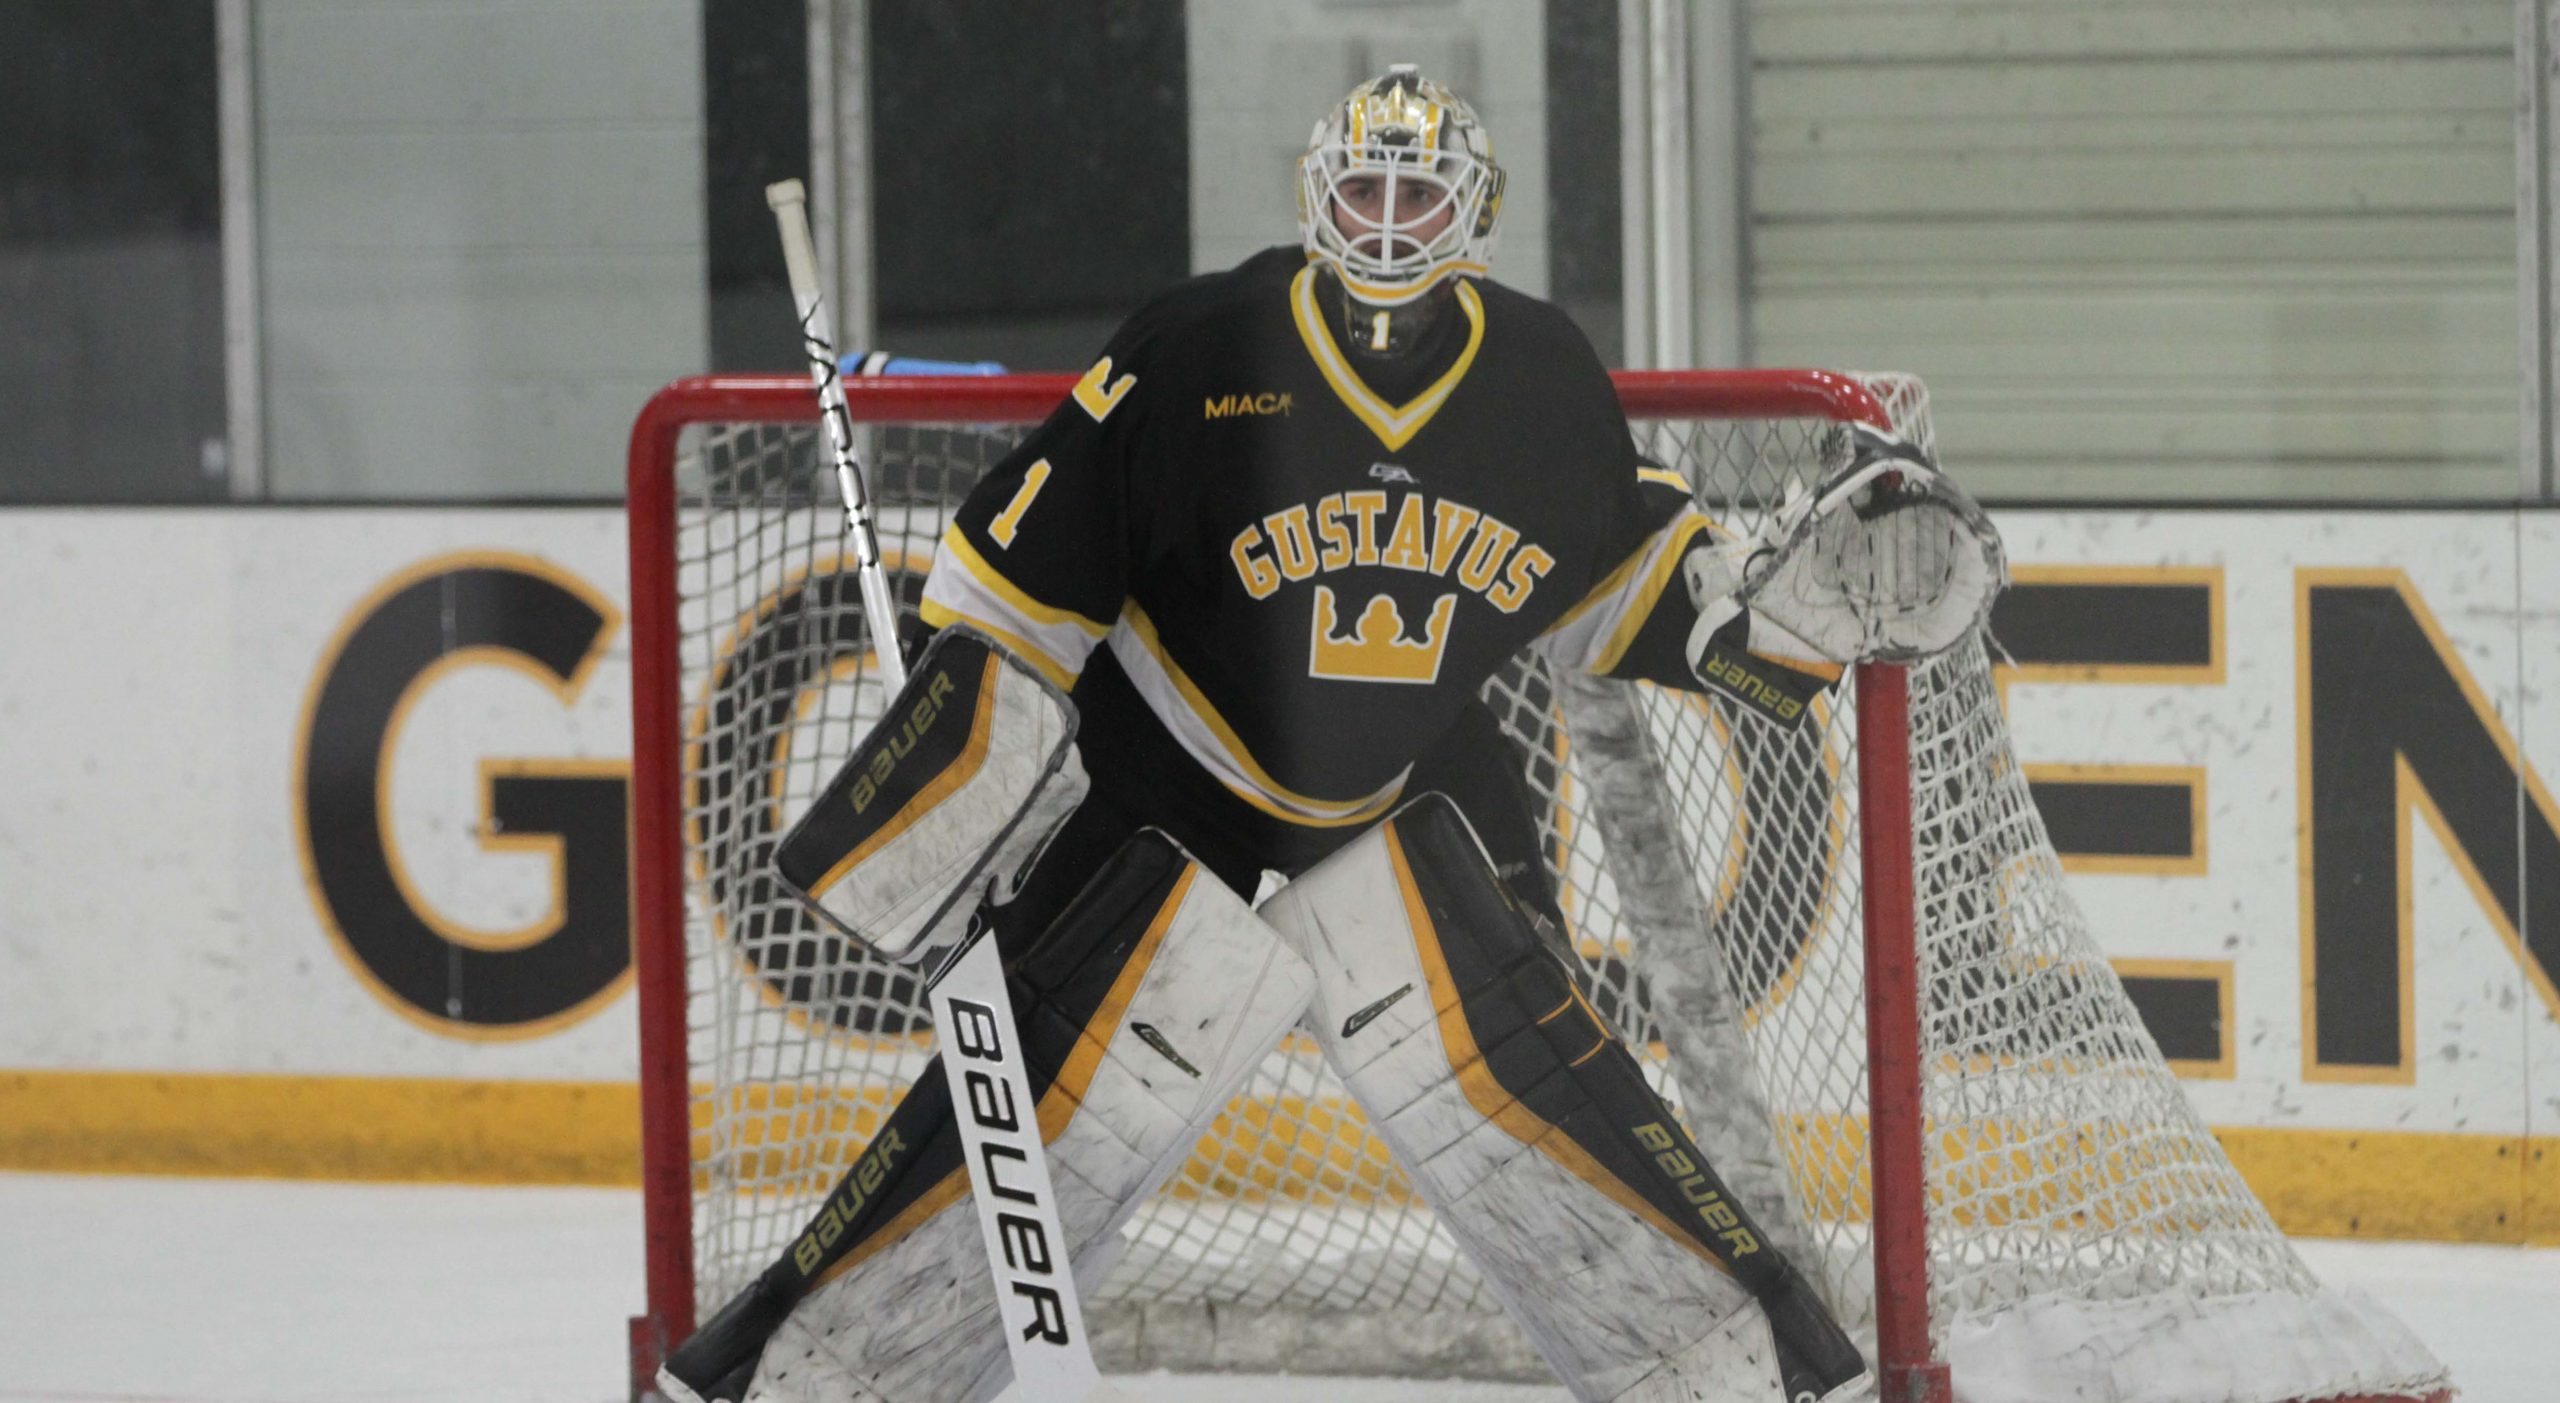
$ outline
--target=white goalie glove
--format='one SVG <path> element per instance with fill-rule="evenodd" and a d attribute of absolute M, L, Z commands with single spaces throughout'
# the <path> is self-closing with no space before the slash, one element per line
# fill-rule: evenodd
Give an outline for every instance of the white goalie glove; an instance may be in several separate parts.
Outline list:
<path fill-rule="evenodd" d="M 1754 535 L 1694 550 L 1683 564 L 1692 602 L 1701 612 L 1688 651 L 1704 676 L 1719 635 L 1747 613 L 1745 648 L 1764 657 L 1833 663 L 1918 660 L 1953 647 L 1984 621 L 2008 574 L 1999 534 L 1981 508 L 1912 446 L 1866 426 L 1846 428 L 1827 479 L 1810 494 L 1799 488 Z"/>

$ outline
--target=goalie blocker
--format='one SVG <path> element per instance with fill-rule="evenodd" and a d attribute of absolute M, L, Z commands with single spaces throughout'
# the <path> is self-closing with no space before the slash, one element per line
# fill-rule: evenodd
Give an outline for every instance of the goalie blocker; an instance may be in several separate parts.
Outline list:
<path fill-rule="evenodd" d="M 915 661 L 906 685 L 778 848 L 774 864 L 785 886 L 824 918 L 886 958 L 914 962 L 959 939 L 982 898 L 1001 895 L 1070 814 L 1087 788 L 1074 748 L 1075 714 L 1069 699 L 1034 669 L 975 630 L 954 626 L 936 633 Z"/>

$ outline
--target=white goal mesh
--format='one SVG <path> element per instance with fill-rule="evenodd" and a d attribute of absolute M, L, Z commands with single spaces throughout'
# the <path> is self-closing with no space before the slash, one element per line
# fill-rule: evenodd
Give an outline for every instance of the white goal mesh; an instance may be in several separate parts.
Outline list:
<path fill-rule="evenodd" d="M 2397 1326 L 2320 1290 L 2196 1118 L 2072 902 L 2010 746 L 1981 640 L 1912 672 L 1910 723 L 1932 1338 L 1966 1398 L 2048 1396 L 2040 1353 L 2074 1354 L 2118 1326 L 2140 1341 L 2229 1360 L 2221 1392 L 2146 1393 L 2131 1364 L 2114 1397 L 2279 1398 L 2425 1392 L 2441 1374 Z M 1818 725 L 1779 731 L 1693 695 L 1571 676 L 1522 660 L 1484 689 L 1518 747 L 1589 994 L 1632 1044 L 1732 1184 L 1872 1348 L 1874 1304 L 1855 712 L 1845 694 L 1824 702 Z M 695 423 L 674 442 L 674 657 L 635 665 L 642 687 L 673 687 L 680 707 L 685 1058 L 692 1133 L 691 1291 L 705 1314 L 752 1279 L 796 1232 L 930 1054 L 921 989 L 805 917 L 769 876 L 772 849 L 875 713 L 859 591 L 838 565 L 840 519 L 806 408 Z M 1125 1363 L 1535 1374 L 1535 1362 L 1305 1039 L 1274 1053 L 1159 1198 L 1141 1211 L 1097 1311 Z M 1693 404 L 1635 417 L 1648 451 L 1686 475 L 1709 513 L 1743 529 L 1817 468 L 1829 416 L 1737 417 L 1715 374 L 1695 374 Z M 1015 440 L 1013 426 L 908 422 L 861 385 L 881 422 L 862 431 L 886 545 L 912 599 L 948 512 Z M 1929 442 L 1926 392 L 1906 376 L 1862 378 L 1904 435 Z M 2275 1376 L 2262 1359 L 2264 1329 L 2351 1335 L 2332 1349 L 2295 1342 Z"/>

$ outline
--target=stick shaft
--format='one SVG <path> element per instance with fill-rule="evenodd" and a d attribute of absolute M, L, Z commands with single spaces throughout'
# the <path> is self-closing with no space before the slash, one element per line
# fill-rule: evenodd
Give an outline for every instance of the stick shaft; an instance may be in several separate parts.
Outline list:
<path fill-rule="evenodd" d="M 867 485 L 854 448 L 851 416 L 841 383 L 831 324 L 818 284 L 814 247 L 807 220 L 804 187 L 792 178 L 767 187 L 766 195 L 777 221 L 806 354 L 819 398 L 855 561 L 866 616 L 885 685 L 891 693 L 904 684 L 906 668 L 898 640 L 896 602 L 885 573 Z"/>
<path fill-rule="evenodd" d="M 939 1050 L 972 1183 L 972 1200 L 994 1281 L 998 1316 L 1013 1363 L 1018 1403 L 1074 1403 L 1091 1398 L 1100 1387 L 1041 1138 L 1041 1127 L 995 942 L 991 934 L 973 939 L 933 980 L 929 994 Z"/>
<path fill-rule="evenodd" d="M 1019 1403 L 1091 1403 L 1108 1397 L 1092 1358 L 1018 1031 L 993 935 L 980 930 L 929 983 L 931 1007 L 995 1292 Z M 888 694 L 903 687 L 907 671 L 898 641 L 896 604 L 886 577 L 824 300 L 820 294 L 802 184 L 788 179 L 766 189 L 778 224 L 811 372 L 820 400 L 876 659 Z"/>

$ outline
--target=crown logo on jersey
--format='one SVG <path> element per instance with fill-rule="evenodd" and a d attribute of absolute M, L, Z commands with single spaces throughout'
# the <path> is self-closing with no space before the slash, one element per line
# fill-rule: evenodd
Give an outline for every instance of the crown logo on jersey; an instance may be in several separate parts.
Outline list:
<path fill-rule="evenodd" d="M 1320 585 L 1315 588 L 1309 675 L 1347 681 L 1430 684 L 1436 679 L 1457 602 L 1457 594 L 1443 594 L 1433 606 L 1420 642 L 1406 640 L 1404 621 L 1393 598 L 1383 593 L 1373 596 L 1346 637 L 1336 637 L 1340 625 L 1332 589 Z"/>

